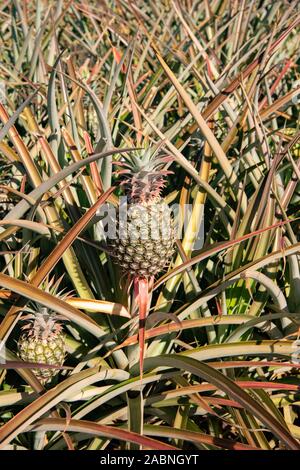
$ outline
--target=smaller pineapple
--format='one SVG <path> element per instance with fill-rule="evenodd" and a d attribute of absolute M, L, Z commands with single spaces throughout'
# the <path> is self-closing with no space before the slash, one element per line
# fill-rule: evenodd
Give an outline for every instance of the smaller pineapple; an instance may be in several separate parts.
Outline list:
<path fill-rule="evenodd" d="M 18 348 L 21 359 L 26 362 L 40 363 L 52 365 L 62 366 L 65 358 L 65 337 L 62 331 L 62 325 L 58 323 L 55 314 L 50 312 L 45 308 L 33 314 L 28 315 L 29 323 L 22 327 L 23 332 L 18 341 Z M 34 375 L 43 383 L 49 382 L 60 370 L 54 368 L 44 369 L 33 369 Z"/>

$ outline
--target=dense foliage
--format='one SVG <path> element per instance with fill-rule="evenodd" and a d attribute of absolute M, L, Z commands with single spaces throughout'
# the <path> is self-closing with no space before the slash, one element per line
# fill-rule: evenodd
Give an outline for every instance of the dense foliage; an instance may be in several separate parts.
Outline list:
<path fill-rule="evenodd" d="M 160 0 L 155 2 L 118 0 L 25 1 L 1 1 L 0 127 L 0 334 L 1 346 L 0 381 L 0 449 L 216 449 L 299 449 L 300 344 L 298 340 L 300 299 L 299 180 L 300 175 L 299 124 L 299 1 L 255 0 Z M 162 196 L 169 206 L 176 205 L 184 215 L 171 264 L 149 284 L 147 315 L 145 325 L 143 375 L 139 367 L 141 336 L 138 320 L 140 305 L 136 290 L 110 253 L 104 235 L 107 220 L 103 207 L 117 207 L 124 190 L 116 163 L 144 148 L 158 148 L 171 157 Z M 51 370 L 54 366 L 22 361 L 16 344 L 31 325 L 25 318 L 41 311 L 58 317 L 65 336 L 66 354 L 63 365 L 44 383 L 36 369 Z"/>

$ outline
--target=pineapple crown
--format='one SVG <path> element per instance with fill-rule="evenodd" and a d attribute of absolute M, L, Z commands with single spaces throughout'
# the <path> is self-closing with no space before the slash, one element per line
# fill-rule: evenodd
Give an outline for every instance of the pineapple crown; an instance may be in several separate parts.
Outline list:
<path fill-rule="evenodd" d="M 49 312 L 48 309 L 43 307 L 38 311 L 33 314 L 26 315 L 23 319 L 30 321 L 22 327 L 22 330 L 28 330 L 27 334 L 39 340 L 47 340 L 61 333 L 62 329 L 62 325 L 57 321 L 58 317 L 54 312 Z"/>
<path fill-rule="evenodd" d="M 116 164 L 124 169 L 118 171 L 119 174 L 123 175 L 123 183 L 130 203 L 146 204 L 151 203 L 160 198 L 161 192 L 165 184 L 165 179 L 167 175 L 173 173 L 166 169 L 167 164 L 174 159 L 171 155 L 158 154 L 158 149 L 147 148 L 143 153 L 133 153 L 129 156 L 124 156 L 125 162 L 116 162 Z"/>

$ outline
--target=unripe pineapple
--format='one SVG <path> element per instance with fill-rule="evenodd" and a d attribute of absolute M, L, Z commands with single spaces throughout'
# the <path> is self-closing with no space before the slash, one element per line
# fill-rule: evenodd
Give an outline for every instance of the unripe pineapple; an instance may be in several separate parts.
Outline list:
<path fill-rule="evenodd" d="M 124 181 L 127 200 L 126 206 L 121 204 L 118 211 L 116 223 L 117 225 L 116 238 L 110 240 L 113 255 L 118 261 L 124 272 L 136 278 L 148 278 L 159 273 L 171 259 L 175 238 L 175 233 L 173 221 L 169 207 L 163 200 L 160 194 L 165 182 L 165 176 L 169 173 L 165 167 L 171 157 L 157 156 L 148 149 L 141 155 L 132 155 L 126 158 L 126 163 L 120 163 L 125 169 L 119 172 L 125 175 Z"/>
<path fill-rule="evenodd" d="M 54 314 L 48 312 L 46 308 L 42 308 L 40 312 L 37 312 L 33 315 L 28 315 L 29 323 L 22 328 L 23 332 L 18 341 L 18 348 L 21 359 L 26 362 L 40 363 L 52 365 L 63 366 L 65 355 L 65 337 L 62 331 L 62 325 L 57 322 Z M 54 368 L 44 369 L 33 369 L 34 373 L 39 380 L 44 383 L 48 382 L 57 374 L 59 370 Z"/>

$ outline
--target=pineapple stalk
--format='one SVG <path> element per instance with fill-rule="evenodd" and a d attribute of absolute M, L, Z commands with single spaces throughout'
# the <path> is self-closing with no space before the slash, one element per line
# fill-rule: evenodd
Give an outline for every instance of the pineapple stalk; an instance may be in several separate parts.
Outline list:
<path fill-rule="evenodd" d="M 134 280 L 134 288 L 135 296 L 138 300 L 139 314 L 139 358 L 140 372 L 140 376 L 141 382 L 143 377 L 143 367 L 145 348 L 145 327 L 146 319 L 148 312 L 148 292 L 149 288 L 148 283 L 148 278 L 140 278 L 136 277 Z"/>

